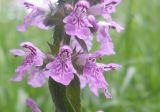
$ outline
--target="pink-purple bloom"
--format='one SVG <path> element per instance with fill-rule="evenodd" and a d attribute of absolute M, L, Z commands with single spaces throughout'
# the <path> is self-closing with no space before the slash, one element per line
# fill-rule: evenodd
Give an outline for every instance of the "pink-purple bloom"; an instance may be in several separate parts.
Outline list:
<path fill-rule="evenodd" d="M 71 48 L 70 48 L 67 46 L 62 46 L 59 51 L 59 52 L 56 57 L 55 57 L 53 61 L 46 65 L 46 67 L 48 70 L 47 69 L 46 74 L 52 78 L 52 79 L 61 84 L 65 85 L 69 85 L 69 84 L 74 77 L 74 73 L 76 73 L 76 72 L 72 64 L 72 62 L 71 58 L 72 52 Z"/>
<path fill-rule="evenodd" d="M 14 81 L 19 81 L 23 80 L 25 73 L 30 73 L 31 71 L 30 77 L 28 81 L 28 83 L 34 87 L 40 86 L 45 82 L 43 81 L 42 82 L 40 77 L 45 77 L 40 75 L 42 75 L 40 71 L 38 69 L 38 73 L 37 71 L 38 67 L 42 66 L 43 65 L 43 61 L 45 57 L 45 54 L 40 50 L 33 44 L 30 42 L 22 42 L 24 43 L 20 43 L 22 44 L 20 45 L 22 49 L 13 49 L 12 48 L 11 53 L 16 56 L 20 56 L 24 58 L 24 60 L 22 64 L 16 69 L 16 75 L 11 79 Z M 37 84 L 37 83 L 41 83 L 42 84 Z M 31 79 L 32 76 L 32 81 Z M 41 79 L 43 80 L 43 78 Z"/>
<path fill-rule="evenodd" d="M 93 27 L 92 26 L 89 22 L 87 16 L 87 11 L 90 5 L 88 4 L 90 3 L 85 0 L 79 0 L 76 4 L 74 9 L 73 10 L 69 15 L 64 18 L 63 22 L 65 23 L 65 27 L 66 33 L 72 37 L 73 37 L 77 36 L 78 38 L 86 40 L 86 39 L 90 38 L 91 34 L 89 27 Z"/>
<path fill-rule="evenodd" d="M 105 55 L 113 55 L 115 54 L 114 47 L 111 36 L 110 37 L 109 31 L 111 28 L 115 29 L 117 32 L 121 32 L 123 29 L 120 25 L 115 22 L 105 23 L 107 22 L 99 22 L 98 25 L 97 36 L 97 40 L 100 44 L 100 49 L 96 52 L 97 54 L 102 56 Z"/>
<path fill-rule="evenodd" d="M 102 55 L 102 56 L 106 54 L 107 55 L 114 55 L 115 53 L 113 43 L 109 33 L 109 30 L 110 26 L 109 25 L 102 22 L 99 22 L 98 27 L 97 41 L 100 43 L 100 50 L 96 51 Z"/>
<path fill-rule="evenodd" d="M 90 57 L 89 57 L 84 66 L 83 72 L 83 76 L 80 76 L 84 78 L 81 78 L 82 83 L 84 83 L 88 84 L 90 88 L 91 91 L 97 96 L 99 95 L 98 92 L 99 89 L 102 89 L 104 94 L 106 98 L 112 98 L 112 96 L 109 91 L 108 88 L 108 83 L 107 83 L 103 74 L 104 71 L 106 71 L 118 69 L 120 68 L 120 65 L 116 64 L 108 64 L 96 63 L 96 58 Z M 84 87 L 84 84 L 82 85 L 81 83 L 81 87 Z"/>
<path fill-rule="evenodd" d="M 89 12 L 94 15 L 99 16 L 101 16 L 105 18 L 106 20 L 111 21 L 112 21 L 112 18 L 110 14 L 115 12 L 116 10 L 116 8 L 115 7 L 119 4 L 121 0 L 100 0 L 101 3 L 94 5 L 91 7 L 90 6 Z"/>
<path fill-rule="evenodd" d="M 23 2 L 23 4 L 26 8 L 32 10 L 29 12 L 30 13 L 25 16 L 23 24 L 22 24 L 17 27 L 18 31 L 23 32 L 25 32 L 29 26 L 36 26 L 42 29 L 47 29 L 45 30 L 49 29 L 50 25 L 49 27 L 46 23 L 45 25 L 45 21 L 46 21 L 49 14 L 51 13 L 55 13 L 56 12 L 51 12 L 50 6 L 53 7 L 51 8 L 55 10 L 54 11 L 56 10 L 57 0 L 48 0 L 44 1 L 46 0 L 43 1 L 41 0 L 42 3 L 41 4 L 37 2 L 37 3 L 33 0 L 34 1 L 28 0 L 23 0 L 22 4 Z"/>
<path fill-rule="evenodd" d="M 106 19 L 111 19 L 110 14 L 115 12 L 116 11 L 116 7 L 120 2 L 122 0 L 104 0 L 103 4 L 103 8 L 102 12 L 101 12 L 103 17 Z"/>

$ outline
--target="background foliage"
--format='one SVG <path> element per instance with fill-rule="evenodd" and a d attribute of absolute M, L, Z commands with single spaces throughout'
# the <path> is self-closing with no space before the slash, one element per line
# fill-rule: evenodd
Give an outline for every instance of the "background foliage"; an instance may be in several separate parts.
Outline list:
<path fill-rule="evenodd" d="M 160 46 L 160 38 L 158 37 L 160 34 L 160 23 L 159 25 L 160 15 L 159 13 L 160 9 L 160 0 L 121 0 L 123 1 L 117 8 L 117 12 L 113 16 L 116 21 L 120 22 L 125 29 L 121 34 L 111 31 L 111 33 L 115 46 L 117 52 L 117 56 L 107 57 L 99 61 L 108 62 L 114 62 L 119 63 L 123 65 L 123 67 L 120 71 L 110 72 L 106 74 L 106 78 L 110 86 L 110 90 L 113 95 L 113 99 L 107 101 L 101 92 L 99 99 L 97 98 L 87 89 L 83 90 L 81 94 L 83 107 L 82 112 L 94 112 L 99 109 L 103 109 L 107 112 L 156 112 L 160 111 L 160 83 L 159 79 L 160 67 L 160 54 L 159 50 Z M 17 47 L 19 47 L 20 42 L 25 41 L 31 41 L 33 42 L 44 51 L 48 50 L 46 42 L 51 41 L 51 32 L 38 29 L 34 27 L 30 27 L 26 33 L 20 33 L 16 30 L 16 26 L 21 22 L 24 15 L 25 14 L 21 7 L 16 5 L 17 3 L 14 1 L 4 0 L 0 0 L 0 112 L 31 112 L 26 106 L 25 101 L 26 97 L 33 97 L 38 103 L 43 112 L 52 112 L 54 107 L 52 103 L 47 84 L 43 88 L 34 89 L 26 84 L 26 80 L 19 83 L 14 83 L 9 80 L 14 75 L 14 71 L 17 66 L 21 63 L 21 59 L 16 58 L 12 56 L 9 52 L 10 49 Z M 95 48 L 97 47 L 95 42 Z"/>

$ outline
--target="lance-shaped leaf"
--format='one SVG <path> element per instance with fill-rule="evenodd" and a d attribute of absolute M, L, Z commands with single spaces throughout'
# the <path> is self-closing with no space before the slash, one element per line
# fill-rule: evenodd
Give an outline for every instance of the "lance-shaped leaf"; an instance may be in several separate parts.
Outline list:
<path fill-rule="evenodd" d="M 60 83 L 55 82 L 52 78 L 49 78 L 49 85 L 50 93 L 51 93 L 54 104 L 55 104 L 56 112 L 80 112 L 80 85 L 79 80 L 77 76 L 75 76 L 75 77 L 71 82 L 69 86 L 65 86 L 60 84 Z"/>
<path fill-rule="evenodd" d="M 76 39 L 84 51 L 84 52 L 88 52 L 88 49 L 86 44 L 85 41 L 76 37 Z"/>
<path fill-rule="evenodd" d="M 73 111 L 78 112 L 80 112 L 81 109 L 79 108 L 81 107 L 80 100 L 80 82 L 78 76 L 75 75 L 74 80 L 72 80 L 69 86 L 68 86 L 66 91 L 67 97 L 70 103 L 71 103 L 75 110 Z"/>

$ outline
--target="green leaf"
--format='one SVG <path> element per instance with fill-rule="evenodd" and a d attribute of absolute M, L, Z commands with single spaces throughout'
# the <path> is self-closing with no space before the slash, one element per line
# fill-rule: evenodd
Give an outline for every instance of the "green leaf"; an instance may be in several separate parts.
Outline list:
<path fill-rule="evenodd" d="M 84 40 L 80 39 L 77 37 L 76 38 L 76 39 L 84 51 L 85 52 L 86 52 L 87 54 L 88 50 L 87 46 Z"/>
<path fill-rule="evenodd" d="M 70 84 L 67 88 L 66 94 L 67 92 L 67 97 L 70 103 L 71 103 L 75 110 L 75 112 L 80 112 L 80 106 L 81 108 L 80 99 L 80 82 L 78 76 L 75 75 L 74 81 L 73 79 Z"/>
<path fill-rule="evenodd" d="M 50 77 L 49 80 L 49 85 L 50 93 L 51 93 L 54 104 L 55 104 L 56 112 L 80 112 L 80 85 L 79 80 L 77 76 L 75 76 L 75 77 L 71 82 L 69 86 L 67 87 L 61 84 L 56 82 Z"/>

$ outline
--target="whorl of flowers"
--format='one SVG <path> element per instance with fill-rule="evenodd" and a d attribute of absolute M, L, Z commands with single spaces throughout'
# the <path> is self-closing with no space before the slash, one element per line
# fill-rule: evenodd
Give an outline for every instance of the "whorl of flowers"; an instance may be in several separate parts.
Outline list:
<path fill-rule="evenodd" d="M 16 69 L 16 76 L 11 80 L 16 81 L 21 81 L 23 78 L 26 71 L 29 75 L 28 83 L 33 87 L 41 87 L 45 82 L 45 78 L 51 77 L 55 81 L 63 85 L 68 86 L 73 79 L 75 75 L 78 76 L 81 83 L 81 89 L 88 85 L 91 91 L 98 97 L 98 90 L 101 88 L 106 98 L 111 98 L 112 96 L 108 89 L 108 84 L 105 79 L 104 73 L 110 70 L 114 70 L 118 69 L 122 66 L 114 63 L 109 64 L 105 64 L 96 62 L 96 59 L 100 57 L 101 58 L 106 55 L 108 56 L 115 55 L 114 45 L 113 44 L 109 32 L 111 28 L 118 32 L 120 32 L 124 29 L 112 19 L 111 14 L 116 11 L 116 7 L 122 0 L 39 0 L 42 2 L 34 2 L 34 0 L 23 0 L 23 5 L 27 8 L 25 9 L 30 9 L 30 12 L 25 16 L 23 24 L 20 25 L 16 28 L 21 32 L 25 32 L 29 26 L 36 26 L 42 29 L 48 30 L 52 29 L 54 32 L 62 32 L 58 34 L 60 35 L 55 34 L 53 38 L 54 38 L 54 43 L 51 48 L 58 47 L 56 52 L 44 53 L 40 50 L 33 44 L 30 42 L 24 42 L 20 45 L 22 49 L 14 49 L 10 52 L 17 56 L 22 56 L 24 59 L 23 63 Z M 91 52 L 93 38 L 95 38 L 99 44 L 99 48 L 97 51 Z M 34 112 L 40 112 L 38 110 Z"/>

